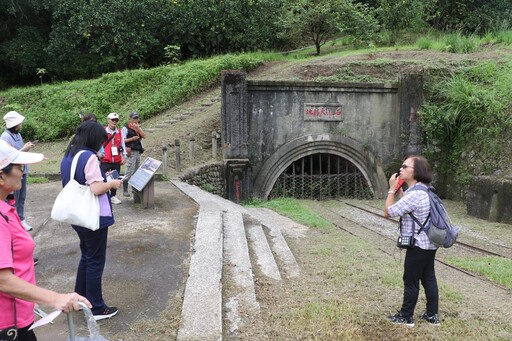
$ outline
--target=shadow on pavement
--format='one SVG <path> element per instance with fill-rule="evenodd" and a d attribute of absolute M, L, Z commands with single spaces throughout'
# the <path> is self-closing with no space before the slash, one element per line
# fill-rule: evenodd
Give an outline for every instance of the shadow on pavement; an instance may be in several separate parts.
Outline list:
<path fill-rule="evenodd" d="M 99 321 L 101 335 L 110 340 L 130 338 L 130 325 L 142 319 L 156 319 L 163 310 L 174 311 L 179 316 L 187 276 L 196 216 L 198 208 L 196 204 L 169 182 L 155 182 L 155 209 L 142 209 L 133 204 L 132 198 L 122 198 L 123 204 L 113 206 L 116 222 L 109 230 L 107 258 L 103 279 L 103 294 L 106 304 L 120 308 L 118 315 L 109 320 Z M 26 207 L 26 220 L 35 228 L 31 233 L 36 243 L 35 256 L 39 258 L 39 263 L 36 267 L 38 285 L 61 292 L 71 292 L 74 288 L 75 274 L 80 255 L 78 238 L 71 226 L 53 221 L 50 217 L 52 205 L 61 188 L 60 181 L 44 184 L 33 184 L 28 187 Z M 35 330 L 38 340 L 45 341 L 66 340 L 68 333 L 66 314 L 61 314 L 52 325 L 46 325 Z M 82 313 L 74 313 L 76 335 L 87 336 L 86 325 Z M 48 307 L 40 307 L 48 313 L 52 310 Z"/>

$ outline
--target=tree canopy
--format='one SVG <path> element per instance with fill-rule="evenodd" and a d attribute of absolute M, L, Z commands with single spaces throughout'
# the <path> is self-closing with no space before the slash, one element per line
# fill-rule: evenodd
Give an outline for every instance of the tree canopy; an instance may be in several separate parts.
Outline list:
<path fill-rule="evenodd" d="M 97 77 L 103 73 L 127 69 L 154 67 L 171 61 L 234 52 L 269 50 L 285 50 L 313 44 L 318 55 L 323 44 L 336 36 L 349 35 L 356 41 L 371 41 L 383 30 L 391 32 L 390 44 L 403 30 L 416 29 L 458 30 L 464 33 L 479 33 L 510 26 L 512 7 L 511 0 L 254 0 L 17 0 L 0 1 L 0 88 L 12 85 L 32 84 L 39 82 Z M 180 57 L 169 58 L 168 52 L 179 50 Z"/>

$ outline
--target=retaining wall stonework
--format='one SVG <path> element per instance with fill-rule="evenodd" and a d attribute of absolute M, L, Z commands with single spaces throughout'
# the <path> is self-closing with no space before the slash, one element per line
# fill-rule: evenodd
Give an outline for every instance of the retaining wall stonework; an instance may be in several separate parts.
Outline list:
<path fill-rule="evenodd" d="M 224 163 L 217 163 L 202 166 L 201 167 L 189 170 L 187 173 L 180 177 L 180 180 L 189 184 L 197 186 L 204 190 L 222 197 L 226 197 L 225 172 Z"/>
<path fill-rule="evenodd" d="M 497 222 L 512 224 L 512 178 L 501 178 L 490 176 L 476 176 L 472 178 L 469 186 L 467 198 L 467 210 L 468 214 L 479 218 Z"/>

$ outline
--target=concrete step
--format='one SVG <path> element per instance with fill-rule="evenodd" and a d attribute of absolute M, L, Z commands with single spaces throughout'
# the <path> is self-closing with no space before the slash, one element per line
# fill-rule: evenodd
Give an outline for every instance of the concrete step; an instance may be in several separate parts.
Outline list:
<path fill-rule="evenodd" d="M 282 278 L 277 264 L 272 253 L 272 251 L 266 237 L 260 222 L 251 217 L 247 217 L 244 220 L 244 225 L 246 230 L 247 236 L 254 254 L 255 256 L 256 264 L 260 272 L 264 275 L 275 280 L 281 280 Z"/>
<path fill-rule="evenodd" d="M 299 268 L 277 224 L 278 219 L 268 212 L 258 213 L 258 210 L 248 210 L 232 202 L 202 190 L 197 187 L 178 181 L 173 181 L 174 185 L 200 205 L 194 245 L 195 252 L 191 259 L 189 277 L 187 281 L 183 306 L 183 322 L 178 334 L 178 340 L 220 340 L 223 335 L 236 340 L 238 331 L 242 329 L 244 324 L 249 324 L 259 312 L 259 306 L 255 292 L 253 266 L 257 267 L 260 274 L 273 280 L 279 281 L 283 278 L 297 277 L 300 273 Z M 219 319 L 225 321 L 225 331 L 221 330 L 223 326 Z M 219 316 L 223 307 L 226 316 Z M 254 256 L 252 265 L 250 253 Z M 209 258 L 206 253 L 212 253 Z"/>
<path fill-rule="evenodd" d="M 259 312 L 259 305 L 256 298 L 252 268 L 242 215 L 240 212 L 232 211 L 228 211 L 223 213 L 224 237 L 223 283 L 230 282 L 225 286 L 223 301 L 226 314 L 225 319 L 227 323 L 228 334 L 231 335 L 240 329 L 244 322 L 242 316 L 252 315 Z"/>

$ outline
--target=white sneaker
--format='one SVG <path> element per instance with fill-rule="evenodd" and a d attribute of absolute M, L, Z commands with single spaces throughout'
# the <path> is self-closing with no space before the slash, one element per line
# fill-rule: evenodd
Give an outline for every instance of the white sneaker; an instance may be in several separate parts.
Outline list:
<path fill-rule="evenodd" d="M 21 223 L 23 227 L 24 227 L 26 231 L 31 231 L 33 230 L 32 226 L 29 225 L 26 221 L 27 220 L 22 220 Z"/>
<path fill-rule="evenodd" d="M 121 200 L 116 197 L 118 196 L 115 196 L 111 197 L 111 200 L 112 204 L 118 205 L 116 204 L 121 204 L 122 202 Z"/>

